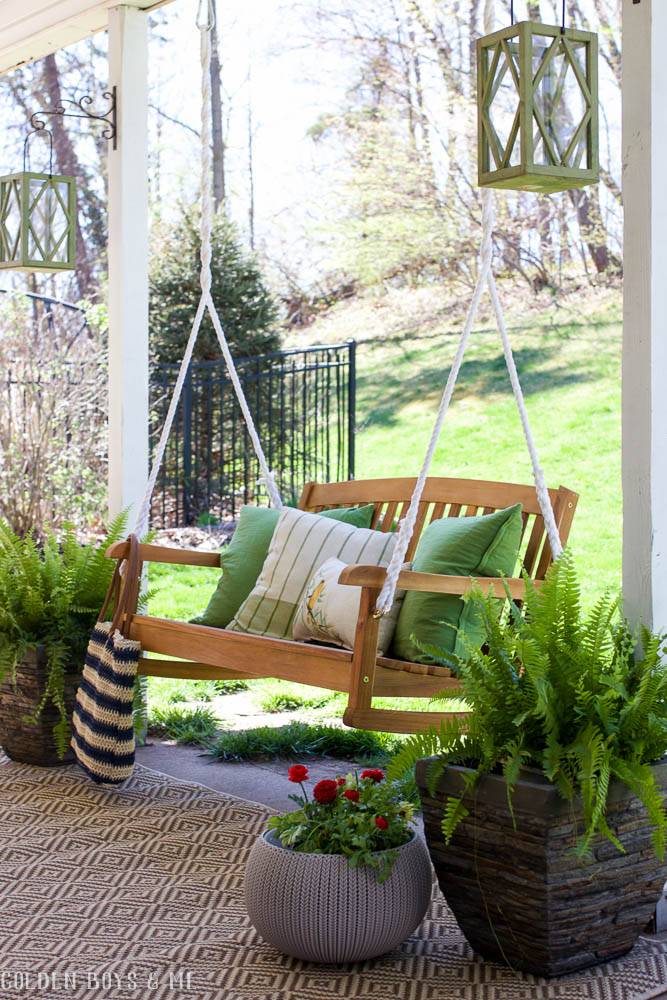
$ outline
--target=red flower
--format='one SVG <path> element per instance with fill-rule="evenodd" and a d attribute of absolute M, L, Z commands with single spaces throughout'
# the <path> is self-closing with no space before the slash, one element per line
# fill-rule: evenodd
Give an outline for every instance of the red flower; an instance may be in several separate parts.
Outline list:
<path fill-rule="evenodd" d="M 382 816 L 376 816 L 374 821 L 377 828 L 383 831 L 387 829 L 389 824 L 386 818 Z"/>
<path fill-rule="evenodd" d="M 336 780 L 338 786 L 341 787 L 345 784 L 346 780 L 346 779 L 342 777 L 338 777 Z"/>
<path fill-rule="evenodd" d="M 338 785 L 336 781 L 331 779 L 322 779 L 314 786 L 313 795 L 316 801 L 322 804 L 332 803 L 337 797 L 338 793 Z"/>
<path fill-rule="evenodd" d="M 308 769 L 305 765 L 297 764 L 292 766 L 288 770 L 288 778 L 290 782 L 297 783 L 301 783 L 308 779 Z"/>
<path fill-rule="evenodd" d="M 360 793 L 355 789 L 349 789 L 343 792 L 344 797 L 353 802 L 358 802 L 360 797 Z"/>
<path fill-rule="evenodd" d="M 385 776 L 384 772 L 380 769 L 367 769 L 361 772 L 361 779 L 369 779 L 374 782 L 378 783 L 384 780 Z"/>

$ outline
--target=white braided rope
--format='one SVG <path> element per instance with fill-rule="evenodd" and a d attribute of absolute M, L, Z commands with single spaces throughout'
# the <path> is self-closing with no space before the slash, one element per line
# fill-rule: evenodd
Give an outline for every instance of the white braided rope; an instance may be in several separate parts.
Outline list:
<path fill-rule="evenodd" d="M 214 8 L 211 0 L 201 0 L 197 23 L 200 31 L 201 76 L 201 163 L 200 282 L 202 291 L 164 424 L 156 450 L 145 493 L 136 518 L 135 533 L 140 537 L 146 532 L 149 522 L 151 500 L 163 459 L 203 317 L 205 312 L 209 313 L 227 368 L 261 471 L 259 482 L 265 485 L 272 503 L 279 510 L 283 505 L 274 472 L 269 468 L 220 318 L 211 294 L 212 227 L 214 214 L 212 182 L 211 115 L 211 90 L 210 73 L 211 43 L 210 36 L 214 21 Z"/>
<path fill-rule="evenodd" d="M 150 504 L 164 456 L 192 355 L 205 310 L 205 299 L 201 296 L 183 358 L 180 367 L 173 393 L 152 464 L 145 492 L 136 517 L 134 532 L 140 538 L 144 536 L 148 528 L 150 513 Z"/>
<path fill-rule="evenodd" d="M 549 543 L 554 559 L 558 558 L 563 550 L 551 500 L 537 452 L 527 412 L 522 388 L 520 382 L 506 326 L 504 314 L 498 293 L 494 275 L 490 270 L 488 277 L 488 287 L 502 341 L 505 359 L 531 462 L 539 507 L 543 517 Z"/>
<path fill-rule="evenodd" d="M 490 271 L 492 254 L 492 206 L 488 199 L 483 199 L 482 242 L 479 255 L 478 274 L 471 302 L 458 346 L 441 399 L 429 442 L 419 475 L 417 479 L 408 510 L 400 526 L 397 541 L 392 558 L 388 566 L 386 579 L 377 601 L 377 613 L 386 614 L 391 609 L 397 588 L 398 580 L 415 527 L 419 506 L 441 430 L 448 411 L 484 288 Z"/>
<path fill-rule="evenodd" d="M 211 130 L 212 132 L 210 89 L 211 31 L 215 15 L 210 3 L 208 25 L 200 27 L 201 41 L 202 84 L 202 142 L 201 146 L 202 160 L 202 274 L 201 279 L 202 291 L 237 398 L 261 471 L 260 481 L 265 485 L 273 505 L 279 509 L 283 506 L 274 473 L 269 467 L 237 371 L 219 315 L 211 295 L 211 234 L 213 215 L 212 154 Z"/>
<path fill-rule="evenodd" d="M 397 588 L 399 576 L 413 535 L 420 504 L 433 457 L 448 410 L 485 285 L 488 287 L 503 346 L 505 360 L 531 461 L 537 496 L 553 557 L 557 558 L 563 551 L 550 497 L 539 460 L 509 339 L 503 311 L 492 270 L 492 237 L 495 220 L 495 209 L 492 190 L 486 189 L 482 191 L 482 240 L 479 256 L 478 275 L 471 303 L 455 357 L 447 380 L 420 473 L 417 479 L 406 516 L 401 523 L 395 549 L 387 570 L 386 579 L 377 601 L 377 612 L 384 615 L 391 609 Z M 492 33 L 494 25 L 494 0 L 486 0 L 484 18 L 486 34 Z"/>

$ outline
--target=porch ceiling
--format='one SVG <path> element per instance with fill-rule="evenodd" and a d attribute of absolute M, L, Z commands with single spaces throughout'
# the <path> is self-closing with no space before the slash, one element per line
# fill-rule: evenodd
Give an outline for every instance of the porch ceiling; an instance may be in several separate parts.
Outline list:
<path fill-rule="evenodd" d="M 48 54 L 107 28 L 108 9 L 120 6 L 117 0 L 0 0 L 0 73 L 4 73 Z M 124 0 L 124 5 L 146 10 L 160 6 L 172 0 Z"/>

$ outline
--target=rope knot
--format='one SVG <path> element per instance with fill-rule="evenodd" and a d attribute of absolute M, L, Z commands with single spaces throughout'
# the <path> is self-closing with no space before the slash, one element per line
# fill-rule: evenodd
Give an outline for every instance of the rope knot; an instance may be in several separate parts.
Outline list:
<path fill-rule="evenodd" d="M 200 284 L 201 290 L 204 296 L 207 297 L 211 291 L 212 281 L 211 268 L 202 270 L 200 277 Z"/>
<path fill-rule="evenodd" d="M 277 481 L 277 471 L 268 469 L 258 477 L 256 481 L 257 485 L 266 487 L 270 490 L 271 486 L 276 487 Z"/>

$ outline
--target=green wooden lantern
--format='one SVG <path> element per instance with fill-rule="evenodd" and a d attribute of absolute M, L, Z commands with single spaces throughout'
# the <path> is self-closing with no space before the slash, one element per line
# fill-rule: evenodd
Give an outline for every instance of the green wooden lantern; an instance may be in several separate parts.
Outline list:
<path fill-rule="evenodd" d="M 480 186 L 551 193 L 596 183 L 599 178 L 598 140 L 598 121 L 597 34 L 527 21 L 523 21 L 479 39 L 477 45 L 478 89 L 478 182 Z"/>
<path fill-rule="evenodd" d="M 76 235 L 76 182 L 74 177 L 25 171 L 0 178 L 0 269 L 12 269 L 31 272 L 55 272 L 75 269 Z"/>

